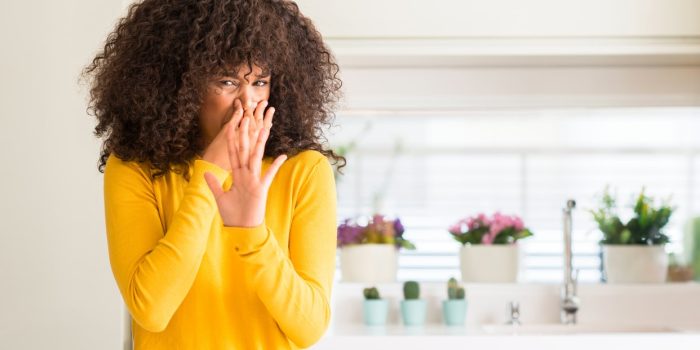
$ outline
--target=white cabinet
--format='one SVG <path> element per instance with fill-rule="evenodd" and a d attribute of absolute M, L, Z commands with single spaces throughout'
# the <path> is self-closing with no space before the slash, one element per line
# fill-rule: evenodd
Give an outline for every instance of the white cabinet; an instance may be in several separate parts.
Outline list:
<path fill-rule="evenodd" d="M 642 106 L 700 106 L 700 1 L 690 0 L 483 0 L 479 1 L 455 0 L 299 0 L 298 4 L 303 13 L 313 20 L 340 64 L 346 92 L 342 109 L 359 111 L 415 109 L 427 110 L 497 108 L 637 107 Z"/>

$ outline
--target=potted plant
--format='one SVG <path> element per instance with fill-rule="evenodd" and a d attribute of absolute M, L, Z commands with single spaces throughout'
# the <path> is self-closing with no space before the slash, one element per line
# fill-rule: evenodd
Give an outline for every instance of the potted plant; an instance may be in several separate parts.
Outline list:
<path fill-rule="evenodd" d="M 475 216 L 462 219 L 451 226 L 448 230 L 454 239 L 462 244 L 460 252 L 460 265 L 463 281 L 489 283 L 516 282 L 518 277 L 520 254 L 520 250 L 517 241 L 533 235 L 531 231 L 523 226 L 523 222 L 519 217 L 506 215 L 496 212 L 490 218 L 482 213 Z"/>
<path fill-rule="evenodd" d="M 363 289 L 364 298 L 363 311 L 365 324 L 370 326 L 385 325 L 386 323 L 388 311 L 388 301 L 381 299 L 378 289 L 374 287 Z"/>
<path fill-rule="evenodd" d="M 664 203 L 655 208 L 653 198 L 645 195 L 643 188 L 634 203 L 631 218 L 625 222 L 618 215 L 616 198 L 610 194 L 609 189 L 606 188 L 601 199 L 601 207 L 590 211 L 603 236 L 600 242 L 603 254 L 603 265 L 606 278 L 608 283 L 660 283 L 666 280 L 668 268 L 668 259 L 665 249 L 665 244 L 669 242 L 669 237 L 662 232 L 675 209 Z"/>
<path fill-rule="evenodd" d="M 403 286 L 404 300 L 402 300 L 400 306 L 404 325 L 409 326 L 420 326 L 425 323 L 426 313 L 426 301 L 420 298 L 420 288 L 418 282 L 414 281 L 406 281 Z"/>
<path fill-rule="evenodd" d="M 669 263 L 668 267 L 667 282 L 685 282 L 692 281 L 694 276 L 694 271 L 692 266 L 685 264 L 677 255 L 673 253 L 669 253 L 668 256 Z"/>
<path fill-rule="evenodd" d="M 365 221 L 346 219 L 338 228 L 338 236 L 337 243 L 340 250 L 340 260 L 342 280 L 346 282 L 378 283 L 385 282 L 394 282 L 396 278 L 398 262 L 398 248 L 415 249 L 414 245 L 403 237 L 404 227 L 399 219 L 389 219 L 382 215 L 375 215 L 370 219 Z"/>
<path fill-rule="evenodd" d="M 450 278 L 448 282 L 448 299 L 443 301 L 443 317 L 444 321 L 448 326 L 459 325 L 464 325 L 466 310 L 465 291 L 463 287 L 459 285 L 458 281 L 454 278 Z"/>

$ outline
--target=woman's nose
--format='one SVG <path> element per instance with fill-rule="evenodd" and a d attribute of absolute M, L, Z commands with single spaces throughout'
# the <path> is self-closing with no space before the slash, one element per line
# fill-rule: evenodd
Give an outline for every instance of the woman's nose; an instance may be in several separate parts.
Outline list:
<path fill-rule="evenodd" d="M 241 89 L 241 93 L 239 97 L 240 100 L 245 109 L 253 108 L 257 102 L 254 97 L 255 97 L 252 91 L 252 87 L 248 86 L 245 86 L 245 87 Z"/>

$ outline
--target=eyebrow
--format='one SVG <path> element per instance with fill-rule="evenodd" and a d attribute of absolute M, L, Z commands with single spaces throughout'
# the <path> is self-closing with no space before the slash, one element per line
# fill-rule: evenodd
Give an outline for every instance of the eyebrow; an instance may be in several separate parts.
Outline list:
<path fill-rule="evenodd" d="M 235 79 L 239 79 L 239 77 L 231 71 L 224 71 L 221 75 L 237 78 Z M 270 74 L 268 73 L 264 73 L 264 71 L 261 75 L 253 74 L 252 75 L 257 78 L 265 78 L 270 77 Z"/>

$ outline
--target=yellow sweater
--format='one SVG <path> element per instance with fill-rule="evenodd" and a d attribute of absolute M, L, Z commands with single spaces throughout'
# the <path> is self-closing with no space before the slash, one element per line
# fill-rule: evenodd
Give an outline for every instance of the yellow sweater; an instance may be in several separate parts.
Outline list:
<path fill-rule="evenodd" d="M 227 191 L 233 180 L 229 173 L 215 165 L 198 158 L 192 161 L 190 182 L 173 172 L 152 181 L 147 165 L 140 163 L 123 161 L 113 155 L 107 161 L 104 177 L 106 226 L 111 267 L 121 294 L 132 316 L 132 325 L 135 350 L 178 349 L 293 349 L 309 347 L 322 336 L 330 320 L 330 295 L 335 268 L 336 238 L 336 193 L 332 169 L 327 159 L 318 151 L 304 151 L 288 160 L 282 165 L 269 190 L 264 224 L 252 228 L 224 227 L 214 198 L 203 176 L 205 171 L 214 173 Z M 272 161 L 266 158 L 262 168 L 263 175 Z"/>

